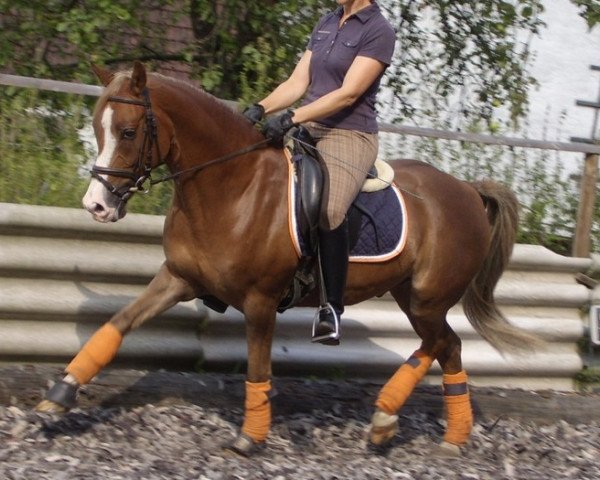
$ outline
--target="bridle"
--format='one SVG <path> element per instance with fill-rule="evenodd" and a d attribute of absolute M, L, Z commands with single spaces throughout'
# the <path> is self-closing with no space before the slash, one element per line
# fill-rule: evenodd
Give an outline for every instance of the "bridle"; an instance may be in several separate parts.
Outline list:
<path fill-rule="evenodd" d="M 100 182 L 109 192 L 117 197 L 124 203 L 128 201 L 134 193 L 139 192 L 147 193 L 150 189 L 144 187 L 144 183 L 151 178 L 153 150 L 156 150 L 157 158 L 161 159 L 160 149 L 158 141 L 158 135 L 156 118 L 152 110 L 149 93 L 146 87 L 141 92 L 143 100 L 114 96 L 109 96 L 107 101 L 142 106 L 145 108 L 145 124 L 143 141 L 138 153 L 136 162 L 132 170 L 98 166 L 94 165 L 91 169 L 91 176 Z M 102 174 L 131 179 L 134 185 L 115 186 L 106 179 L 101 176 Z"/>
<path fill-rule="evenodd" d="M 112 194 L 119 198 L 121 207 L 137 192 L 148 193 L 152 185 L 175 179 L 185 174 L 197 172 L 213 165 L 227 161 L 234 158 L 259 149 L 265 146 L 270 142 L 266 139 L 238 150 L 196 166 L 171 174 L 155 180 L 151 178 L 153 150 L 156 150 L 157 158 L 162 161 L 158 140 L 158 132 L 156 118 L 152 110 L 148 89 L 145 87 L 141 93 L 143 100 L 134 99 L 116 96 L 109 96 L 107 101 L 141 106 L 145 107 L 145 124 L 143 141 L 138 153 L 136 163 L 132 170 L 98 166 L 94 165 L 91 169 L 91 176 L 97 180 Z M 131 179 L 134 185 L 125 185 L 117 187 L 101 176 L 102 174 Z M 143 185 L 149 180 L 148 187 Z"/>

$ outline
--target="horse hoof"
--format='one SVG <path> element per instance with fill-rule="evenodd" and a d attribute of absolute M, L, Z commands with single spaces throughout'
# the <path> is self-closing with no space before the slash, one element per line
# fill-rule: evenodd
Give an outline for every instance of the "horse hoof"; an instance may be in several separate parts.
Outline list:
<path fill-rule="evenodd" d="M 53 385 L 46 394 L 45 399 L 37 406 L 36 410 L 54 413 L 64 413 L 74 407 L 77 402 L 77 394 L 79 385 L 60 380 Z"/>
<path fill-rule="evenodd" d="M 432 453 L 439 458 L 458 458 L 462 456 L 461 449 L 459 446 L 445 441 L 442 441 Z"/>
<path fill-rule="evenodd" d="M 373 445 L 377 446 L 381 446 L 385 445 L 391 441 L 395 436 L 399 428 L 396 425 L 384 428 L 380 427 L 372 427 L 369 435 L 370 441 Z"/>
<path fill-rule="evenodd" d="M 42 413 L 46 413 L 63 414 L 67 412 L 66 408 L 52 401 L 48 400 L 43 400 L 35 407 L 35 411 Z"/>
<path fill-rule="evenodd" d="M 253 455 L 257 450 L 261 444 L 256 442 L 248 436 L 243 433 L 240 433 L 233 443 L 227 447 L 228 450 L 236 454 L 240 455 L 244 457 L 249 457 Z"/>
<path fill-rule="evenodd" d="M 382 446 L 390 442 L 394 437 L 398 431 L 398 415 L 390 415 L 380 410 L 377 410 L 372 417 L 371 428 L 369 435 L 370 442 L 376 446 Z"/>

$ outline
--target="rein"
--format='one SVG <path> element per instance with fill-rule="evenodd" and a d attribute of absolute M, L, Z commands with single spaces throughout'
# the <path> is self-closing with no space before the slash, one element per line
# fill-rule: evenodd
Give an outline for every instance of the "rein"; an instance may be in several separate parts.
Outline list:
<path fill-rule="evenodd" d="M 108 101 L 145 107 L 145 124 L 143 141 L 138 153 L 136 164 L 132 170 L 98 166 L 94 165 L 91 169 L 91 176 L 96 179 L 112 194 L 118 197 L 122 204 L 126 203 L 134 193 L 148 193 L 151 186 L 178 178 L 184 175 L 196 173 L 216 164 L 222 163 L 259 149 L 269 144 L 269 140 L 263 140 L 202 164 L 164 176 L 155 180 L 151 179 L 153 151 L 155 148 L 159 162 L 162 158 L 158 141 L 158 130 L 156 118 L 153 112 L 148 90 L 146 86 L 142 91 L 143 100 L 134 99 L 116 96 L 109 96 Z M 101 176 L 102 174 L 131 179 L 134 185 L 115 186 L 106 179 Z M 297 142 L 308 148 L 318 151 L 316 147 L 295 137 Z M 377 178 L 383 182 L 392 185 L 370 172 L 360 172 L 365 174 L 367 178 Z M 348 164 L 344 160 L 332 157 L 340 162 Z M 400 189 L 419 198 L 419 195 Z M 145 181 L 149 181 L 148 188 L 144 187 Z"/>
<path fill-rule="evenodd" d="M 145 124 L 143 141 L 138 153 L 136 164 L 132 170 L 108 167 L 103 167 L 94 165 L 91 169 L 91 176 L 96 179 L 111 193 L 119 198 L 122 203 L 126 203 L 135 192 L 148 193 L 151 186 L 181 177 L 185 174 L 195 173 L 216 164 L 224 162 L 259 149 L 269 143 L 266 139 L 202 164 L 153 180 L 151 179 L 153 151 L 155 148 L 159 162 L 162 158 L 158 141 L 158 131 L 156 119 L 152 109 L 148 88 L 143 88 L 142 93 L 143 100 L 139 100 L 116 96 L 109 96 L 108 101 L 145 107 Z M 117 187 L 101 176 L 102 174 L 131 179 L 135 185 L 126 185 Z M 150 181 L 148 188 L 143 187 L 146 181 Z"/>
<path fill-rule="evenodd" d="M 210 166 L 230 160 L 234 158 L 256 150 L 268 144 L 268 140 L 265 139 L 255 144 L 250 145 L 241 149 L 199 165 L 162 177 L 156 180 L 151 180 L 150 184 L 153 185 L 175 179 L 185 174 L 198 172 Z"/>

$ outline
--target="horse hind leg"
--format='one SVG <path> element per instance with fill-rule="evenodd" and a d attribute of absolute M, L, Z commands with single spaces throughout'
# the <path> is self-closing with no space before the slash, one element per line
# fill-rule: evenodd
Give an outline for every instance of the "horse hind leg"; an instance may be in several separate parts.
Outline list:
<path fill-rule="evenodd" d="M 416 386 L 427 373 L 435 358 L 432 354 L 431 349 L 424 341 L 420 348 L 413 353 L 401 366 L 382 388 L 376 402 L 376 410 L 372 418 L 370 434 L 370 440 L 372 444 L 379 446 L 387 444 L 396 435 L 398 428 L 398 418 L 397 413 L 405 403 Z M 391 292 L 400 307 L 407 315 L 413 327 L 422 339 L 424 334 L 411 309 L 412 287 L 408 282 L 391 291 Z"/>
<path fill-rule="evenodd" d="M 444 319 L 444 328 L 435 351 L 436 357 L 442 369 L 442 382 L 444 409 L 447 423 L 445 433 L 437 452 L 438 456 L 452 457 L 459 456 L 461 447 L 467 443 L 473 427 L 473 416 L 467 374 L 463 368 L 461 356 L 462 348 L 461 340 Z"/>
<path fill-rule="evenodd" d="M 420 348 L 409 357 L 389 380 L 380 391 L 376 404 L 376 410 L 372 418 L 370 434 L 370 440 L 372 444 L 379 446 L 385 445 L 391 441 L 398 431 L 398 418 L 397 413 L 405 403 L 416 386 L 426 374 L 430 367 L 433 359 L 423 348 Z"/>
<path fill-rule="evenodd" d="M 427 373 L 433 361 L 437 359 L 442 367 L 444 382 L 444 401 L 446 408 L 448 424 L 444 439 L 441 444 L 440 453 L 447 455 L 455 455 L 461 452 L 459 447 L 467 442 L 472 426 L 472 414 L 466 374 L 462 368 L 461 353 L 461 341 L 445 320 L 448 307 L 420 301 L 410 297 L 406 291 L 391 292 L 406 313 L 413 327 L 422 340 L 421 345 L 383 387 L 376 402 L 376 411 L 373 416 L 370 439 L 373 444 L 382 445 L 388 442 L 394 437 L 397 430 L 397 413 L 404 404 L 416 386 Z"/>
<path fill-rule="evenodd" d="M 462 343 L 460 339 L 446 321 L 447 309 L 445 308 L 440 312 L 424 319 L 411 318 L 411 323 L 423 340 L 422 349 L 429 351 L 431 356 L 437 360 L 442 370 L 442 381 L 444 408 L 447 424 L 444 436 L 437 453 L 442 456 L 460 456 L 460 447 L 464 446 L 469 439 L 473 424 L 473 417 L 468 384 L 468 377 L 462 365 Z"/>
<path fill-rule="evenodd" d="M 164 264 L 159 272 L 136 300 L 121 310 L 99 329 L 95 332 L 65 369 L 66 376 L 48 391 L 45 398 L 37 405 L 36 410 L 41 412 L 62 413 L 72 408 L 76 403 L 77 392 L 80 386 L 89 382 L 115 357 L 125 335 L 145 322 L 181 301 L 190 300 L 195 297 L 193 289 L 184 281 L 172 275 Z"/>

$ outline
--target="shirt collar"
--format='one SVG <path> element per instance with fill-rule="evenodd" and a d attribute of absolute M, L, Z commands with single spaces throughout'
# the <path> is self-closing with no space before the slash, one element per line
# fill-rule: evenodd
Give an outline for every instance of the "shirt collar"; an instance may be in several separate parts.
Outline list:
<path fill-rule="evenodd" d="M 377 2 L 373 1 L 369 6 L 364 8 L 360 10 L 356 13 L 349 18 L 357 17 L 363 24 L 374 15 L 381 10 L 379 8 Z M 343 14 L 343 7 L 339 6 L 335 12 L 340 19 Z"/>

